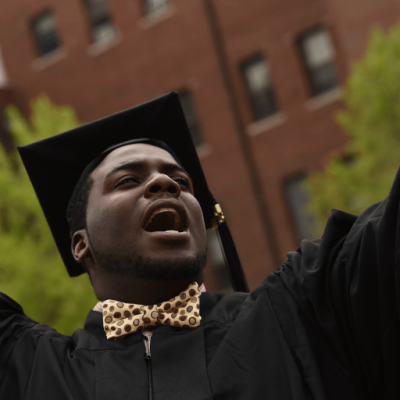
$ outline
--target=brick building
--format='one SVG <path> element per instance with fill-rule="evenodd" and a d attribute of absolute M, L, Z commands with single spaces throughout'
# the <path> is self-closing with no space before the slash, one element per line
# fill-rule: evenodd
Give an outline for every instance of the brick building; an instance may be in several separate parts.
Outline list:
<path fill-rule="evenodd" d="M 10 102 L 17 103 L 27 114 L 29 100 L 45 92 L 56 104 L 70 104 L 75 108 L 81 121 L 87 122 L 133 106 L 172 90 L 178 91 L 212 192 L 221 204 L 226 215 L 251 288 L 255 287 L 285 258 L 286 252 L 297 248 L 301 238 L 310 236 L 310 224 L 302 209 L 305 198 L 300 186 L 301 180 L 310 171 L 321 168 L 332 151 L 342 149 L 346 141 L 345 134 L 334 124 L 333 115 L 341 107 L 339 97 L 352 61 L 363 55 L 371 27 L 378 24 L 385 29 L 396 23 L 400 10 L 400 2 L 395 0 L 194 0 L 20 0 L 0 3 L 0 108 Z M 215 274 L 209 274 L 208 285 L 213 289 L 218 283 L 221 260 L 214 238 L 211 233 L 209 242 Z"/>

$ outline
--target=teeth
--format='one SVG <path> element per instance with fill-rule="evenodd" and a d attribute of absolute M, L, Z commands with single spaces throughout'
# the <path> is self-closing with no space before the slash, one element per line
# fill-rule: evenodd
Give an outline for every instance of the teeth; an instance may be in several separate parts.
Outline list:
<path fill-rule="evenodd" d="M 179 233 L 179 231 L 173 230 L 168 230 L 164 232 L 173 233 Z"/>

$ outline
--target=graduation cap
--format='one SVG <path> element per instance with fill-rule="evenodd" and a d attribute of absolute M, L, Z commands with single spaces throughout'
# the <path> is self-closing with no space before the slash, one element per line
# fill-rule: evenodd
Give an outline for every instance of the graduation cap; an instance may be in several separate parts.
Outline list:
<path fill-rule="evenodd" d="M 248 291 L 246 280 L 231 236 L 221 208 L 210 192 L 180 104 L 178 94 L 173 92 L 132 108 L 37 142 L 18 148 L 24 164 L 37 195 L 60 253 L 70 276 L 77 276 L 86 271 L 72 256 L 70 247 L 71 241 L 70 228 L 67 218 L 67 212 L 71 197 L 76 193 L 75 188 L 92 172 L 105 156 L 116 148 L 135 142 L 148 143 L 165 149 L 182 165 L 192 178 L 195 196 L 201 205 L 206 227 L 217 229 L 232 285 L 235 291 Z"/>

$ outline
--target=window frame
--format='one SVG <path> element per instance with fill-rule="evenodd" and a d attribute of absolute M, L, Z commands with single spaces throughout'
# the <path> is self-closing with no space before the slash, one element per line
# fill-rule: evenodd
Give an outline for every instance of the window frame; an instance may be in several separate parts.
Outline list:
<path fill-rule="evenodd" d="M 195 103 L 193 98 L 192 91 L 187 88 L 183 88 L 177 91 L 185 117 L 190 133 L 193 143 L 197 149 L 205 145 L 204 138 L 202 132 L 201 125 L 199 121 L 198 115 L 196 111 Z M 188 96 L 189 103 L 191 110 L 193 124 L 189 119 L 189 122 L 185 112 L 185 108 L 181 99 L 184 96 Z M 192 129 L 191 131 L 191 126 L 195 126 L 196 133 L 194 135 Z M 196 136 L 199 139 L 195 139 Z"/>
<path fill-rule="evenodd" d="M 91 39 L 91 43 L 94 44 L 104 45 L 109 43 L 113 41 L 117 35 L 114 23 L 113 24 L 113 19 L 109 0 L 102 0 L 106 6 L 107 14 L 103 14 L 107 16 L 106 21 L 113 31 L 113 36 L 106 40 L 99 40 L 96 34 L 97 28 L 103 24 L 102 22 L 98 23 L 95 19 L 93 13 L 91 9 L 91 0 L 81 0 L 89 23 L 89 34 Z M 101 18 L 98 19 L 101 20 Z"/>
<path fill-rule="evenodd" d="M 340 82 L 337 65 L 336 58 L 336 50 L 332 38 L 332 36 L 329 29 L 322 25 L 317 25 L 303 32 L 297 37 L 296 44 L 301 57 L 302 65 L 304 69 L 307 80 L 308 85 L 310 89 L 312 97 L 315 97 L 323 95 L 340 87 Z M 323 31 L 328 35 L 328 39 L 332 47 L 331 49 L 332 53 L 332 59 L 330 62 L 335 72 L 336 84 L 325 89 L 321 90 L 317 87 L 313 73 L 313 68 L 309 63 L 307 58 L 304 44 L 307 38 L 310 37 L 316 33 Z"/>
<path fill-rule="evenodd" d="M 279 113 L 280 109 L 275 91 L 271 70 L 271 68 L 266 58 L 261 53 L 257 53 L 241 62 L 239 67 L 241 74 L 245 87 L 248 100 L 249 101 L 254 121 L 257 122 L 261 121 L 276 115 Z M 261 113 L 257 110 L 260 108 L 258 104 L 256 104 L 255 97 L 252 93 L 248 80 L 246 77 L 246 72 L 247 68 L 261 61 L 265 64 L 269 79 L 269 84 L 267 87 L 267 100 L 269 94 L 272 107 L 271 108 L 271 112 Z"/>
<path fill-rule="evenodd" d="M 60 38 L 60 33 L 59 35 L 57 20 L 54 12 L 50 9 L 46 9 L 39 13 L 35 16 L 31 18 L 30 22 L 30 26 L 33 37 L 33 40 L 35 45 L 36 53 L 39 58 L 46 57 L 57 52 L 62 48 L 62 44 Z M 42 50 L 44 46 L 42 46 L 39 40 L 39 36 L 36 27 L 38 24 L 40 19 L 44 17 L 46 15 L 51 17 L 54 24 L 54 28 L 53 33 L 57 43 L 57 46 L 47 51 Z"/>
<path fill-rule="evenodd" d="M 148 1 L 150 0 L 142 0 L 142 4 L 143 14 L 144 16 L 150 18 L 157 17 L 167 12 L 170 8 L 171 7 L 170 0 L 165 0 L 165 6 L 161 8 L 160 9 L 160 10 L 155 9 L 155 11 L 150 11 L 150 9 L 148 6 Z"/>
<path fill-rule="evenodd" d="M 313 232 L 317 226 L 317 218 L 311 214 L 305 213 L 300 208 L 304 209 L 311 200 L 307 192 L 300 187 L 300 196 L 304 197 L 300 202 L 296 202 L 291 193 L 289 186 L 292 182 L 296 183 L 298 187 L 302 185 L 309 175 L 305 171 L 300 171 L 292 175 L 283 180 L 282 184 L 283 188 L 283 193 L 288 213 L 293 229 L 294 234 L 299 243 L 303 240 L 312 240 L 316 238 Z M 310 225 L 305 229 L 302 224 L 305 222 Z M 305 198 L 306 202 L 302 202 Z"/>

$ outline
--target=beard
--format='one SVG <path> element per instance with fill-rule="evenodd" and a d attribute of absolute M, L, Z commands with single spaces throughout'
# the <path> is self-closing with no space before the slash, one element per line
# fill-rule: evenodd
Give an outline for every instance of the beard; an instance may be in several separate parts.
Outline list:
<path fill-rule="evenodd" d="M 143 257 L 134 250 L 125 254 L 112 254 L 106 253 L 101 250 L 97 249 L 90 243 L 94 255 L 99 265 L 104 272 L 111 274 L 116 274 L 141 278 L 159 280 L 165 281 L 181 279 L 194 279 L 204 270 L 207 260 L 207 249 L 202 252 L 189 257 L 179 258 L 162 259 Z"/>

